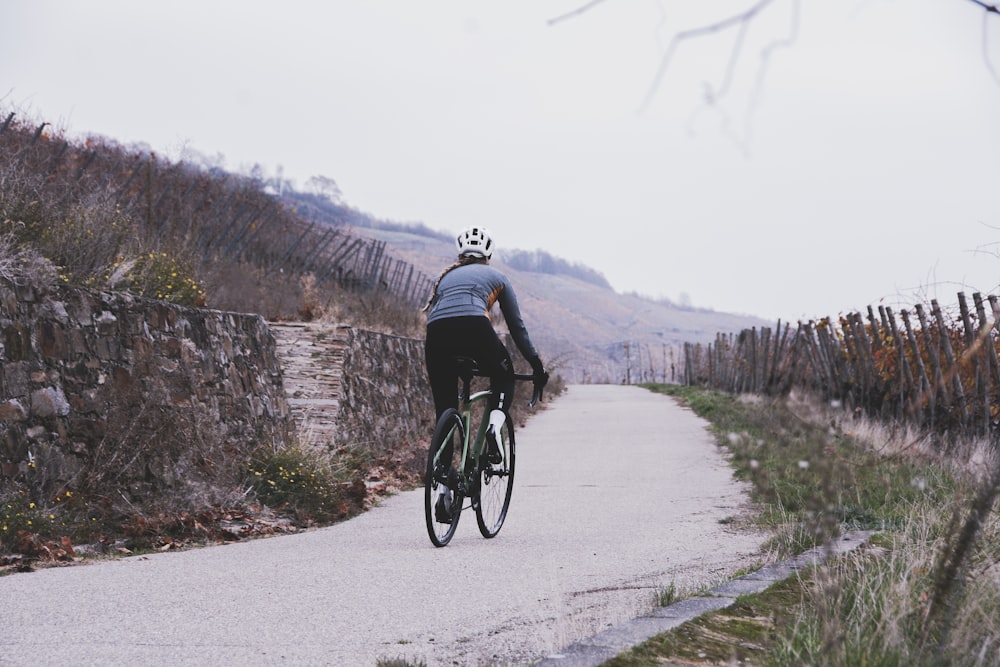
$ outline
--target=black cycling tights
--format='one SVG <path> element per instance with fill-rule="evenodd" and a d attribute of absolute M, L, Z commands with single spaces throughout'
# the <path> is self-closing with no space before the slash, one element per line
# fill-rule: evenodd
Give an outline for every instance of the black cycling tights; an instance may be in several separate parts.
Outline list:
<path fill-rule="evenodd" d="M 491 378 L 491 409 L 501 409 L 505 411 L 512 401 L 515 383 L 513 365 L 510 354 L 494 330 L 487 316 L 467 316 L 437 320 L 427 325 L 425 345 L 425 360 L 438 419 L 448 408 L 458 408 L 458 372 L 455 356 L 473 357 L 478 363 L 480 370 Z"/>

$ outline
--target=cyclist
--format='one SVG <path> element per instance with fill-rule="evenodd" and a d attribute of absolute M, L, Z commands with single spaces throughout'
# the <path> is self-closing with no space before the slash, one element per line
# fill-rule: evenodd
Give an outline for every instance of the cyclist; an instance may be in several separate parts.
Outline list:
<path fill-rule="evenodd" d="M 458 261 L 444 270 L 434 286 L 424 310 L 427 314 L 425 358 L 437 419 L 448 409 L 458 407 L 457 387 L 458 370 L 455 358 L 459 356 L 470 357 L 476 360 L 481 371 L 490 377 L 492 394 L 487 439 L 491 463 L 498 463 L 499 452 L 494 436 L 503 426 L 514 391 L 514 370 L 511 356 L 492 326 L 489 313 L 495 303 L 499 303 L 502 314 L 517 348 L 532 367 L 536 386 L 543 385 L 549 379 L 542 362 L 532 343 L 521 315 L 514 291 L 507 277 L 489 264 L 494 248 L 494 242 L 485 227 L 473 226 L 457 236 Z"/>

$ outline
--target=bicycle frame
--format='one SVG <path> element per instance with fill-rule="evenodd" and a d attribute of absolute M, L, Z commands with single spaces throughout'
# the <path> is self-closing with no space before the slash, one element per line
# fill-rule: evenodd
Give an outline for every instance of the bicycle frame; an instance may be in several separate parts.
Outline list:
<path fill-rule="evenodd" d="M 438 547 L 448 544 L 455 532 L 466 499 L 470 499 L 480 531 L 485 538 L 495 537 L 504 523 L 510 501 L 516 460 L 516 447 L 512 419 L 507 415 L 503 425 L 497 432 L 497 447 L 488 446 L 493 388 L 471 392 L 472 377 L 486 377 L 477 370 L 473 359 L 457 358 L 461 383 L 457 409 L 447 409 L 437 421 L 429 450 L 425 482 L 425 516 L 430 540 Z M 537 383 L 529 406 L 533 406 L 541 397 L 543 383 Z M 535 380 L 534 376 L 515 374 L 515 380 Z"/>
<path fill-rule="evenodd" d="M 486 433 L 488 426 L 488 400 L 492 395 L 492 390 L 484 390 L 469 394 L 469 379 L 463 378 L 463 389 L 459 397 L 461 406 L 460 413 L 462 419 L 464 433 L 462 454 L 460 463 L 462 474 L 463 494 L 468 492 L 469 481 L 477 472 L 476 462 L 483 453 Z M 474 435 L 472 434 L 473 416 L 477 402 L 482 404 L 481 419 Z"/>
<path fill-rule="evenodd" d="M 486 433 L 488 429 L 488 402 L 483 405 L 482 416 L 475 437 L 471 437 L 471 433 L 473 409 L 476 403 L 487 400 L 493 394 L 492 389 L 482 390 L 470 395 L 472 377 L 489 377 L 479 372 L 474 366 L 460 364 L 461 391 L 459 395 L 460 412 L 464 426 L 465 435 L 461 462 L 462 470 L 468 473 L 476 471 L 469 471 L 468 464 L 475 460 L 482 454 Z M 528 406 L 533 407 L 541 398 L 541 389 L 536 387 Z M 530 381 L 534 379 L 534 375 L 526 374 L 515 374 L 514 378 L 518 381 Z M 474 455 L 472 459 L 467 459 L 470 453 Z M 471 442 L 473 446 L 471 453 L 469 446 Z"/>

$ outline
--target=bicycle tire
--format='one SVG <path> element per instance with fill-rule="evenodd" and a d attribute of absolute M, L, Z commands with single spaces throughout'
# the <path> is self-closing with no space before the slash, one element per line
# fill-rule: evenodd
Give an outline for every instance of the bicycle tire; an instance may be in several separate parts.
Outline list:
<path fill-rule="evenodd" d="M 464 500 L 464 490 L 458 482 L 458 474 L 448 475 L 448 471 L 457 471 L 460 464 L 465 437 L 463 420 L 457 410 L 449 409 L 438 419 L 428 452 L 428 457 L 425 478 L 425 517 L 428 534 L 431 541 L 436 547 L 444 547 L 452 538 L 458 525 Z M 440 495 L 450 490 L 451 494 L 450 511 L 450 522 L 441 521 L 436 508 Z M 449 440 L 452 445 L 452 452 L 448 460 L 444 460 Z"/>
<path fill-rule="evenodd" d="M 482 464 L 477 476 L 475 493 L 477 497 L 474 503 L 478 526 L 483 537 L 492 538 L 496 536 L 504 523 L 508 510 L 512 492 L 516 458 L 515 441 L 512 419 L 508 416 L 502 429 L 498 443 L 501 453 L 501 463 L 489 464 L 485 451 L 481 457 Z"/>

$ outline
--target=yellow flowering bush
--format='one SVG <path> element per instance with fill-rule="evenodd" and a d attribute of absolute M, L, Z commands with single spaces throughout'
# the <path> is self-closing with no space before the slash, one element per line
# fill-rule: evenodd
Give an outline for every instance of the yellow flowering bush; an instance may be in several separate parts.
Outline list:
<path fill-rule="evenodd" d="M 295 447 L 277 451 L 264 450 L 254 457 L 249 467 L 250 486 L 255 490 L 258 501 L 274 509 L 289 510 L 306 522 L 324 522 L 344 517 L 352 512 L 352 481 L 339 479 L 336 470 L 318 456 Z"/>
<path fill-rule="evenodd" d="M 145 253 L 130 263 L 120 259 L 114 264 L 114 272 L 124 272 L 122 283 L 138 295 L 188 306 L 204 306 L 206 302 L 206 291 L 194 276 L 194 271 L 189 262 L 162 251 Z"/>
<path fill-rule="evenodd" d="M 54 530 L 57 516 L 54 509 L 44 508 L 32 501 L 24 487 L 18 487 L 0 496 L 0 550 L 12 547 L 17 534 L 22 531 L 34 534 L 49 534 Z"/>

